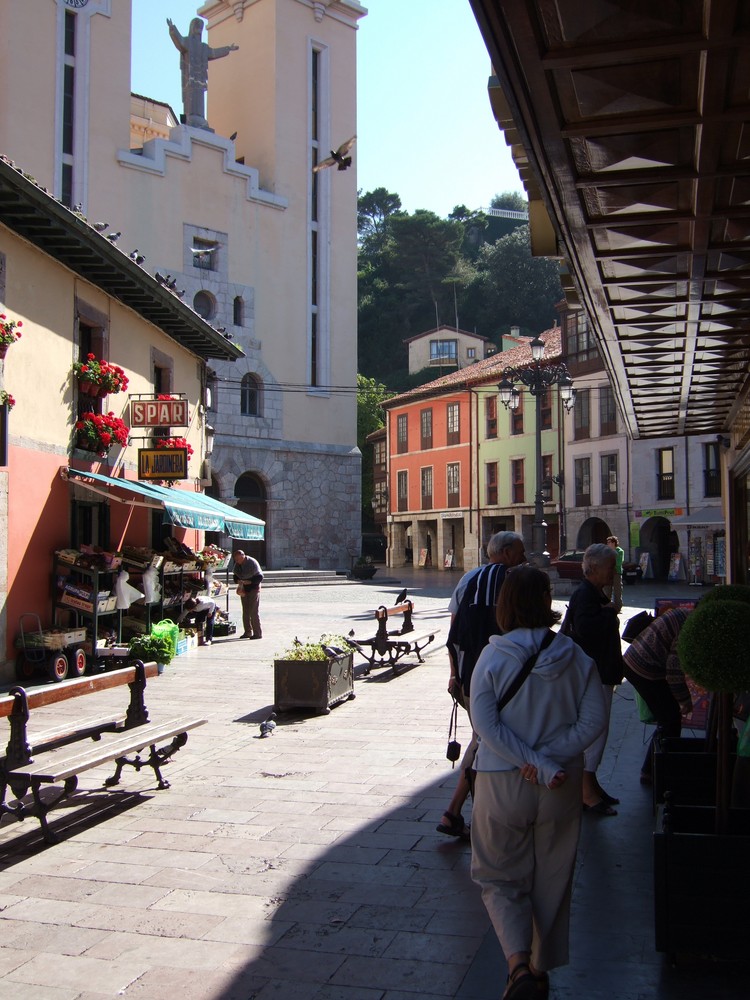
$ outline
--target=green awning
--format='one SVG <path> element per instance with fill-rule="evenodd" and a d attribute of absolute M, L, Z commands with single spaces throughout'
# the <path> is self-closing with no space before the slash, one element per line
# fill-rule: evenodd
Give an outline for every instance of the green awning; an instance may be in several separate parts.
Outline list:
<path fill-rule="evenodd" d="M 168 521 L 181 527 L 207 531 L 225 532 L 232 537 L 247 540 L 263 540 L 265 522 L 246 513 L 235 509 L 215 499 L 202 494 L 167 488 L 152 483 L 109 477 L 96 473 L 68 468 L 63 470 L 63 477 L 82 484 L 97 493 L 117 502 L 126 502 L 155 509 L 162 508 Z M 130 501 L 112 492 L 112 488 L 131 494 Z"/>

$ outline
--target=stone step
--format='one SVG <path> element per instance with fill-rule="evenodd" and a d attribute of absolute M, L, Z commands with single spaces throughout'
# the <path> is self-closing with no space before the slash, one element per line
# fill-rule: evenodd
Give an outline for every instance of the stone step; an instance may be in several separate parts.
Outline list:
<path fill-rule="evenodd" d="M 290 568 L 279 570 L 270 570 L 264 571 L 263 588 L 272 588 L 312 586 L 332 586 L 357 582 L 348 579 L 345 571 L 321 570 L 310 570 Z"/>

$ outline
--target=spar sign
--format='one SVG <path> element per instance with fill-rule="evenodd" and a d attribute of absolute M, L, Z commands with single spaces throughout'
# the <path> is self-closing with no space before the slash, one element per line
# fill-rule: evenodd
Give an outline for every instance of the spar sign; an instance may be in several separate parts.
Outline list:
<path fill-rule="evenodd" d="M 155 399 L 130 400 L 130 423 L 131 427 L 151 428 L 156 427 L 189 427 L 187 399 L 179 398 Z"/>

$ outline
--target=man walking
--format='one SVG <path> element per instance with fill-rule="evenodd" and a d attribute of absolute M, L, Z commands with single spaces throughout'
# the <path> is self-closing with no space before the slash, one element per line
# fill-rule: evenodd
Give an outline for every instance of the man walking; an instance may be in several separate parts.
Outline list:
<path fill-rule="evenodd" d="M 260 589 L 263 576 L 260 565 L 256 559 L 248 555 L 240 549 L 233 552 L 234 568 L 233 575 L 234 581 L 238 586 L 238 594 L 241 598 L 243 621 L 243 633 L 239 638 L 248 639 L 262 639 L 262 629 L 259 614 Z"/>
<path fill-rule="evenodd" d="M 487 546 L 489 565 L 468 571 L 459 581 L 450 600 L 451 625 L 447 645 L 449 653 L 451 672 L 448 689 L 452 697 L 468 710 L 470 677 L 479 654 L 491 635 L 498 631 L 495 619 L 495 605 L 507 571 L 527 561 L 522 537 L 513 531 L 503 531 L 492 536 Z M 460 766 L 458 782 L 452 798 L 437 827 L 437 831 L 445 835 L 467 839 L 469 831 L 461 812 L 462 807 L 471 790 L 468 773 L 473 765 L 477 747 L 476 735 L 472 728 L 472 738 Z"/>

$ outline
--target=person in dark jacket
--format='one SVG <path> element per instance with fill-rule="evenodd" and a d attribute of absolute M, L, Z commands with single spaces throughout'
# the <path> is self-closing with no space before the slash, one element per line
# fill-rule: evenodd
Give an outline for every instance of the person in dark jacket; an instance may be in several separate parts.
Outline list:
<path fill-rule="evenodd" d="M 596 663 L 607 707 L 607 720 L 610 712 L 614 686 L 622 681 L 624 672 L 617 610 L 605 593 L 605 588 L 611 588 L 616 564 L 616 552 L 606 544 L 596 543 L 586 548 L 583 558 L 583 581 L 572 595 L 566 618 L 566 631 Z M 620 801 L 609 794 L 599 784 L 596 773 L 606 745 L 609 723 L 584 754 L 583 791 L 583 809 L 599 815 L 608 816 L 617 815 L 613 807 Z"/>

